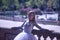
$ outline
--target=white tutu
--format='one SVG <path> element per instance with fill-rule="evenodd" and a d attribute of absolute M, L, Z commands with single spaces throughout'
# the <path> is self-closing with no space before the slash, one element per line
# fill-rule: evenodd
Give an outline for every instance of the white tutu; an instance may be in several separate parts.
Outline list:
<path fill-rule="evenodd" d="M 23 33 L 19 33 L 14 39 L 15 40 L 36 40 L 36 39 L 32 33 L 31 33 L 21 32 Z"/>
<path fill-rule="evenodd" d="M 36 39 L 32 33 L 31 32 L 34 26 L 34 23 L 32 22 L 27 22 L 24 24 L 24 28 L 23 32 L 19 33 L 14 39 L 15 40 L 36 40 Z"/>

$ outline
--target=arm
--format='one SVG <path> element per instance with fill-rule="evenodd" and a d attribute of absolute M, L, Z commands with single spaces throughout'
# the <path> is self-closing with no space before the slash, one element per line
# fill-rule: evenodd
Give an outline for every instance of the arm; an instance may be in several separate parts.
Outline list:
<path fill-rule="evenodd" d="M 18 27 L 12 27 L 12 29 L 22 29 L 22 28 L 26 21 L 20 26 Z"/>
<path fill-rule="evenodd" d="M 35 25 L 35 26 L 40 29 L 44 31 L 46 31 L 55 32 L 52 30 L 50 30 L 42 28 L 38 25 L 37 24 L 36 22 Z"/>
<path fill-rule="evenodd" d="M 35 21 L 35 24 L 34 24 L 37 28 L 42 29 Z"/>
<path fill-rule="evenodd" d="M 26 21 L 24 21 L 25 22 L 21 25 L 21 29 L 23 27 Z"/>

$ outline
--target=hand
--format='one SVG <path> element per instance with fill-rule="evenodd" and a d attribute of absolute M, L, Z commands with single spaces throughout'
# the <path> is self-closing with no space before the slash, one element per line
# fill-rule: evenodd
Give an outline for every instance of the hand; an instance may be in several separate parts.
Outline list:
<path fill-rule="evenodd" d="M 11 29 L 17 30 L 20 29 L 24 30 L 20 27 L 12 27 Z"/>
<path fill-rule="evenodd" d="M 52 32 L 54 32 L 54 30 L 49 30 Z"/>
<path fill-rule="evenodd" d="M 41 30 L 48 31 L 50 30 L 47 29 L 41 28 Z"/>
<path fill-rule="evenodd" d="M 17 29 L 17 27 L 13 27 L 10 29 Z"/>

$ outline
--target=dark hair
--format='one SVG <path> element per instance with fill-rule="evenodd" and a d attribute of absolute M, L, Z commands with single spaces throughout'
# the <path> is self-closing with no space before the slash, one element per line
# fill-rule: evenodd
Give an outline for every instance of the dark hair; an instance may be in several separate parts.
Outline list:
<path fill-rule="evenodd" d="M 29 11 L 28 13 L 28 17 L 30 17 L 32 13 L 34 15 L 33 20 L 28 20 L 34 22 L 35 22 L 35 12 L 33 11 Z"/>

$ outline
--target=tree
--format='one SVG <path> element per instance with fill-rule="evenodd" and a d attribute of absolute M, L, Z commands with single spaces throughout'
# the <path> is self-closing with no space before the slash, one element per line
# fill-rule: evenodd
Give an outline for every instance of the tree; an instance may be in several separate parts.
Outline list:
<path fill-rule="evenodd" d="M 21 5 L 20 6 L 18 0 L 14 0 L 14 4 L 16 7 L 17 10 Z"/>
<path fill-rule="evenodd" d="M 30 0 L 18 0 L 20 4 L 21 3 L 24 3 Z"/>
<path fill-rule="evenodd" d="M 2 6 L 2 0 L 0 0 L 0 6 Z"/>
<path fill-rule="evenodd" d="M 3 4 L 2 8 L 4 9 L 2 10 L 10 10 L 11 8 L 10 9 L 11 5 L 14 5 L 14 0 L 2 0 Z"/>
<path fill-rule="evenodd" d="M 19 4 L 22 4 L 23 7 L 26 6 L 26 2 L 30 1 L 28 0 L 18 0 Z"/>
<path fill-rule="evenodd" d="M 3 5 L 2 8 L 3 11 L 9 9 L 10 1 L 8 0 L 2 0 Z"/>
<path fill-rule="evenodd" d="M 60 3 L 60 0 L 2 0 L 2 4 L 3 4 L 2 8 L 9 9 L 9 8 L 12 4 L 16 6 L 17 8 L 17 9 L 22 6 L 28 6 L 33 7 L 31 6 L 37 5 L 39 7 L 43 7 L 43 8 L 47 6 L 56 7 L 60 7 L 59 5 L 60 5 L 59 1 Z M 1 0 L 0 1 L 0 6 L 1 4 Z"/>
<path fill-rule="evenodd" d="M 60 0 L 56 0 L 56 6 L 59 10 L 60 6 Z"/>

